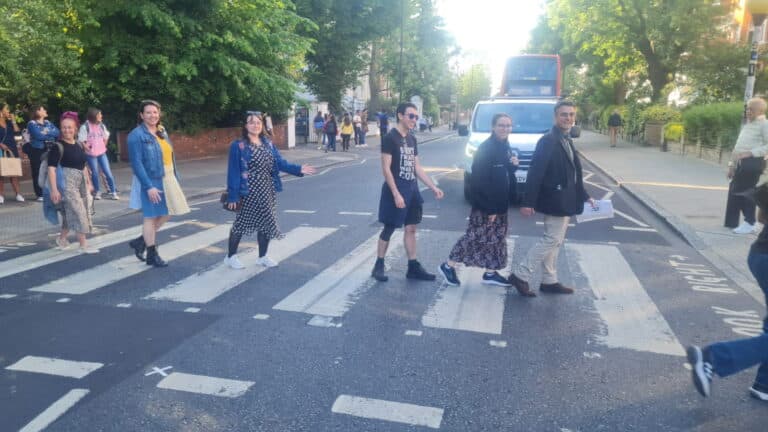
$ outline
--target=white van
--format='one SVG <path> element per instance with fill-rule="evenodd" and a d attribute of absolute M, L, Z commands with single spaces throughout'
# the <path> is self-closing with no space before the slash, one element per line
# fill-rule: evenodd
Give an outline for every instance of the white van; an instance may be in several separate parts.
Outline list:
<path fill-rule="evenodd" d="M 490 137 L 492 128 L 491 123 L 494 115 L 498 113 L 505 113 L 511 116 L 513 121 L 513 126 L 508 139 L 511 149 L 517 153 L 520 163 L 516 172 L 518 192 L 518 197 L 522 197 L 524 191 L 527 174 L 536 145 L 539 139 L 553 127 L 554 121 L 554 107 L 559 98 L 520 98 L 498 97 L 478 102 L 474 108 L 469 128 L 469 138 L 465 148 L 465 154 L 461 165 L 464 169 L 464 193 L 465 199 L 470 200 L 471 167 L 474 154 L 480 144 Z M 575 127 L 571 135 L 575 137 L 580 133 Z"/>

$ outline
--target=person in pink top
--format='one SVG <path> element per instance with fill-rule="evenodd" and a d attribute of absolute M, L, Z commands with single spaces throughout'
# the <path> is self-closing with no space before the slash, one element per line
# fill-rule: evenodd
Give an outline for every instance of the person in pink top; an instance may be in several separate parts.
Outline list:
<path fill-rule="evenodd" d="M 116 188 L 115 180 L 110 168 L 109 161 L 107 155 L 107 144 L 110 134 L 106 127 L 102 121 L 102 111 L 93 107 L 88 109 L 86 120 L 80 128 L 78 135 L 78 141 L 82 143 L 86 150 L 87 158 L 92 178 L 94 199 L 99 200 L 102 198 L 100 194 L 100 169 L 107 181 L 109 189 L 107 197 L 118 201 L 119 197 Z"/>

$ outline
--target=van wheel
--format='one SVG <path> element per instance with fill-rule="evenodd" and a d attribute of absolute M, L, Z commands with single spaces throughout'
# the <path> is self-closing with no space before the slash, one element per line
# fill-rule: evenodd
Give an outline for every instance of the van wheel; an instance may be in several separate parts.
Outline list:
<path fill-rule="evenodd" d="M 464 176 L 464 197 L 467 202 L 471 202 L 471 189 L 470 178 L 469 174 L 465 173 Z"/>

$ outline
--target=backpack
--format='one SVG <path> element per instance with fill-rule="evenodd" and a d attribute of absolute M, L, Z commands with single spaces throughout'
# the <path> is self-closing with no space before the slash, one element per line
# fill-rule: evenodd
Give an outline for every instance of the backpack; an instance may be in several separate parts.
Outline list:
<path fill-rule="evenodd" d="M 53 145 L 57 145 L 60 155 L 58 166 L 60 162 L 63 157 L 64 149 L 63 144 L 57 141 L 53 142 L 46 142 L 46 148 L 42 154 L 40 167 L 37 181 L 39 187 L 44 188 L 48 188 L 48 159 L 50 150 Z M 57 174 L 57 186 L 61 186 L 64 184 L 59 182 L 61 176 Z"/>

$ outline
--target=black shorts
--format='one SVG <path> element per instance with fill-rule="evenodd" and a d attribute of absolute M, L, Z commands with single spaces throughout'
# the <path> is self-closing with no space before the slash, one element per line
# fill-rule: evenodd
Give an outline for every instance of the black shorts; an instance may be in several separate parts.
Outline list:
<path fill-rule="evenodd" d="M 415 225 L 419 224 L 422 220 L 423 216 L 423 205 L 415 200 L 411 204 L 407 209 L 404 225 Z"/>

